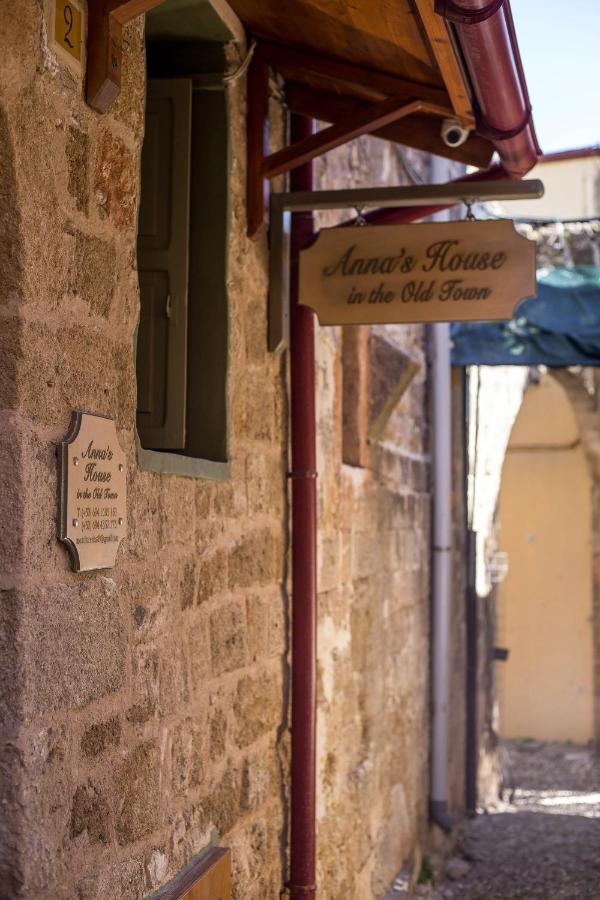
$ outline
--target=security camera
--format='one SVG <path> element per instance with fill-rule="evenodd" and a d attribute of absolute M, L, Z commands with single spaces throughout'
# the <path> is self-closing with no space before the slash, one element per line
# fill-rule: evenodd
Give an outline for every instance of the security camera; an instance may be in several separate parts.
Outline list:
<path fill-rule="evenodd" d="M 461 125 L 458 120 L 451 118 L 447 118 L 443 120 L 441 127 L 441 137 L 446 146 L 454 148 L 463 144 L 467 139 L 469 135 L 469 131 Z"/>

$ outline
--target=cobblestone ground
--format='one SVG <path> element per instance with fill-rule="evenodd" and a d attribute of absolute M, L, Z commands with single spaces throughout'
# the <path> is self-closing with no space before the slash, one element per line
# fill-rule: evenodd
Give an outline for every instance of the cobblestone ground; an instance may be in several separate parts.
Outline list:
<path fill-rule="evenodd" d="M 419 887 L 417 896 L 421 898 L 463 900 L 576 900 L 580 898 L 600 898 L 600 765 L 597 758 L 587 748 L 566 744 L 526 741 L 505 744 L 503 750 L 505 785 L 502 801 L 494 808 L 466 822 L 457 854 L 447 863 L 444 875 L 435 888 L 428 886 Z"/>

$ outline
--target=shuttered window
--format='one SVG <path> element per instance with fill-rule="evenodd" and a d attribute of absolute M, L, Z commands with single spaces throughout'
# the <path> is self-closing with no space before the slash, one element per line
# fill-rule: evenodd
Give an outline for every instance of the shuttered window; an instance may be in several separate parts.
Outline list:
<path fill-rule="evenodd" d="M 138 390 L 137 426 L 141 448 L 219 464 L 227 461 L 227 344 L 228 338 L 227 273 L 229 146 L 227 95 L 222 85 L 210 86 L 195 85 L 192 78 L 148 79 L 146 125 L 141 164 L 141 196 L 138 230 L 138 262 L 141 304 L 136 359 Z M 150 458 L 145 454 L 145 463 L 160 471 L 183 471 L 183 460 Z M 174 58 L 164 53 L 161 60 Z M 189 472 L 199 474 L 197 466 Z"/>
<path fill-rule="evenodd" d="M 190 193 L 190 173 L 192 86 L 190 79 L 149 80 L 147 94 L 146 127 L 141 160 L 141 195 L 138 234 L 138 262 L 141 304 L 137 350 L 138 396 L 137 426 L 142 445 L 158 449 L 182 449 L 186 444 L 186 398 Z"/>

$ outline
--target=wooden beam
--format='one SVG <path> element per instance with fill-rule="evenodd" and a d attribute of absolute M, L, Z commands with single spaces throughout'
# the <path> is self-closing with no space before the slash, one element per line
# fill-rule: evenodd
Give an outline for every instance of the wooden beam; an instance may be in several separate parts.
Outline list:
<path fill-rule="evenodd" d="M 340 62 L 336 60 L 269 43 L 264 43 L 260 45 L 269 64 L 287 78 L 293 81 L 303 81 L 307 75 L 318 76 L 320 81 L 329 82 L 329 88 L 345 89 L 347 93 L 356 93 L 366 99 L 370 97 L 374 100 L 381 99 L 387 96 L 393 96 L 408 100 L 416 98 L 441 106 L 448 106 L 448 95 L 444 90 L 365 68 L 353 64 Z"/>
<path fill-rule="evenodd" d="M 475 123 L 468 84 L 459 61 L 446 24 L 443 18 L 434 12 L 434 0 L 414 0 L 436 62 L 440 70 L 443 79 L 456 117 L 467 127 L 474 128 Z"/>
<path fill-rule="evenodd" d="M 409 119 L 400 119 L 373 132 L 374 136 L 473 165 L 479 168 L 485 168 L 489 165 L 493 152 L 493 147 L 490 142 L 473 133 L 464 144 L 457 148 L 446 147 L 441 141 L 439 119 L 426 115 L 418 114 Z M 357 114 L 368 107 L 364 100 L 316 90 L 301 84 L 289 83 L 286 86 L 286 102 L 290 111 L 326 122 L 336 123 L 345 117 Z"/>
<path fill-rule="evenodd" d="M 452 114 L 447 108 L 439 107 L 417 100 L 407 104 L 394 97 L 368 107 L 341 119 L 335 124 L 303 140 L 276 152 L 264 159 L 262 167 L 263 175 L 269 179 L 299 166 L 333 149 L 358 137 L 372 132 L 405 117 L 422 112 L 432 113 L 444 117 Z"/>
<path fill-rule="evenodd" d="M 269 187 L 263 172 L 263 161 L 268 153 L 269 145 L 268 87 L 269 67 L 259 45 L 255 51 L 248 73 L 247 90 L 247 228 L 249 237 L 257 238 L 264 224 L 268 205 L 268 195 Z"/>
<path fill-rule="evenodd" d="M 89 0 L 88 17 L 87 72 L 86 98 L 89 105 L 98 112 L 105 113 L 112 105 L 120 92 L 121 86 L 122 54 L 122 27 L 136 17 L 161 4 L 165 0 Z"/>
<path fill-rule="evenodd" d="M 165 0 L 106 0 L 105 9 L 123 26 L 139 15 L 143 14 L 155 7 L 162 4 Z"/>

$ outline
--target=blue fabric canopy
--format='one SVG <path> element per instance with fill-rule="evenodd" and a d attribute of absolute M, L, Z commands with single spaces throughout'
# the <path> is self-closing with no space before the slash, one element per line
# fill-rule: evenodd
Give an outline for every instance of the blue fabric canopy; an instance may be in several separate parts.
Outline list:
<path fill-rule="evenodd" d="M 537 296 L 520 304 L 513 319 L 507 322 L 455 323 L 451 326 L 452 365 L 544 365 L 555 368 L 575 365 L 600 366 L 600 266 L 580 266 L 573 268 L 556 268 L 539 270 L 537 276 Z"/>

